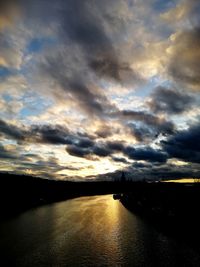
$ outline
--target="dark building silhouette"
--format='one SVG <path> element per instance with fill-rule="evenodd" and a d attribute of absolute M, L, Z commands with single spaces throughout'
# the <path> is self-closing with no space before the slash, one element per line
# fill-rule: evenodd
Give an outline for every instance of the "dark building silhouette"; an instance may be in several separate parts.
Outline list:
<path fill-rule="evenodd" d="M 122 170 L 121 178 L 120 181 L 122 182 L 126 182 L 126 179 L 125 174 Z"/>

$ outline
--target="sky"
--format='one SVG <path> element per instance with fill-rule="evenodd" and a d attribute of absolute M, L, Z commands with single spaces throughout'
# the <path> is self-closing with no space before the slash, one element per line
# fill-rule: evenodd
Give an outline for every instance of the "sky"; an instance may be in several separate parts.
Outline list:
<path fill-rule="evenodd" d="M 184 0 L 165 1 L 157 0 L 57 0 L 53 1 L 41 0 L 0 1 L 0 171 L 21 174 L 28 174 L 52 179 L 75 180 L 112 179 L 117 177 L 123 169 L 129 178 L 150 180 L 200 177 L 200 0 Z"/>

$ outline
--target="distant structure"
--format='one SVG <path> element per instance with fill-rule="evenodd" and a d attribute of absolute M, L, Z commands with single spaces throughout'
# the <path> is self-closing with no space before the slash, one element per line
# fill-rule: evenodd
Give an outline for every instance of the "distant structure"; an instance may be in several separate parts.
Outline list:
<path fill-rule="evenodd" d="M 121 177 L 120 181 L 122 182 L 126 182 L 125 172 L 122 171 Z"/>

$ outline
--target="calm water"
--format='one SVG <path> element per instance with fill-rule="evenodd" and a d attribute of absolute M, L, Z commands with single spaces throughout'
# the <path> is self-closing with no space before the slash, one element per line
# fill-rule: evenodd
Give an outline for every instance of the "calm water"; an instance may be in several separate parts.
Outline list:
<path fill-rule="evenodd" d="M 187 245 L 169 238 L 160 233 L 122 206 L 121 203 L 112 199 L 112 195 L 101 196 L 83 197 L 36 208 L 28 211 L 15 218 L 1 224 L 0 231 L 1 260 L 6 262 L 0 266 L 5 266 L 11 264 L 11 266 L 82 266 L 172 266 L 200 266 L 200 256 L 196 250 L 194 250 Z"/>

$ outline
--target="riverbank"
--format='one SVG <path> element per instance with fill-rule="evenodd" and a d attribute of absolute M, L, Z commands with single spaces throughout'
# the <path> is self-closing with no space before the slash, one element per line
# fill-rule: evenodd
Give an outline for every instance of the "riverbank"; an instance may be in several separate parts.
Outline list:
<path fill-rule="evenodd" d="M 130 191 L 123 194 L 120 199 L 121 203 L 128 209 L 150 223 L 151 224 L 158 229 L 170 235 L 181 238 L 185 241 L 191 241 L 195 246 L 199 246 L 200 230 L 199 226 L 200 224 L 199 212 L 200 196 L 200 184 L 198 183 L 189 184 L 185 183 L 181 184 L 152 183 L 150 184 L 144 184 L 136 187 Z"/>
<path fill-rule="evenodd" d="M 82 196 L 100 195 L 118 193 L 123 192 L 127 192 L 134 184 L 133 182 L 123 183 L 119 182 L 105 181 L 73 182 L 44 179 L 37 177 L 28 176 L 24 175 L 16 175 L 4 173 L 0 173 L 0 200 L 1 218 L 9 217 L 34 207 L 60 201 L 77 197 Z"/>

